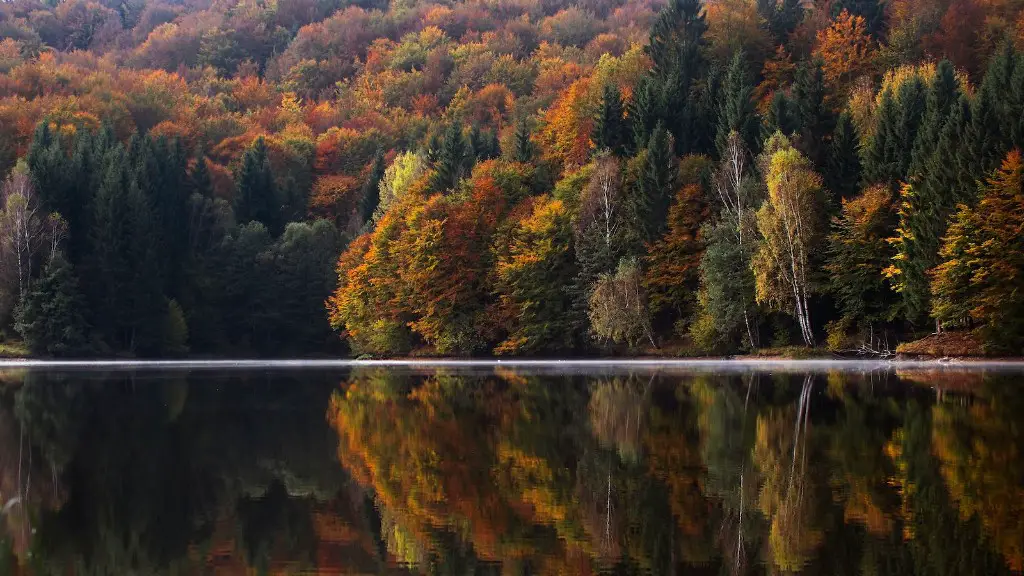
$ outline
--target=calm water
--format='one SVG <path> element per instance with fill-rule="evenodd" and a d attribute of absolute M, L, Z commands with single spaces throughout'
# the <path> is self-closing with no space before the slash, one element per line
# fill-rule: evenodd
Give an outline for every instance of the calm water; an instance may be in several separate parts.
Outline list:
<path fill-rule="evenodd" d="M 0 374 L 0 574 L 237 574 L 268 573 L 593 574 L 1006 574 L 1024 570 L 1024 372 L 1016 368 L 961 370 L 917 366 L 790 364 L 757 370 L 750 365 L 628 366 L 558 365 L 235 367 L 139 369 L 4 368 Z"/>

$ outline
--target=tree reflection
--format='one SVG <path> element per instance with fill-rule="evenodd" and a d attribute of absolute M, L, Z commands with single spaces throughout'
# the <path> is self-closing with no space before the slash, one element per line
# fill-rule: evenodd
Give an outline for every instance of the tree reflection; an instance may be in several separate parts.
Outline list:
<path fill-rule="evenodd" d="M 930 388 L 931 373 L 715 374 L 631 373 L 547 375 L 529 370 L 388 370 L 373 368 L 337 373 L 82 374 L 31 372 L 4 379 L 0 392 L 0 495 L 6 503 L 0 550 L 0 569 L 23 573 L 353 573 L 506 574 L 847 574 L 886 575 L 1000 574 L 1021 571 L 1024 509 L 1021 415 L 1024 397 L 1013 378 L 972 375 L 962 382 L 945 375 Z"/>

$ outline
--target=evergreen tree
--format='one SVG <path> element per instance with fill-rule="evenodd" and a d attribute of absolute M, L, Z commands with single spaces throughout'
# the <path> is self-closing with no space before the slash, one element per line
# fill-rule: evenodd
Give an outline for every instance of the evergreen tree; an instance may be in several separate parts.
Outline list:
<path fill-rule="evenodd" d="M 195 158 L 195 163 L 189 176 L 190 184 L 189 188 L 193 194 L 197 194 L 205 198 L 212 198 L 214 194 L 213 190 L 213 186 L 208 167 L 204 150 L 201 148 L 196 151 Z"/>
<path fill-rule="evenodd" d="M 384 156 L 382 151 L 378 151 L 375 156 L 374 161 L 367 179 L 363 185 L 360 203 L 360 212 L 363 223 L 369 222 L 372 218 L 380 202 L 380 183 L 383 178 L 386 167 L 384 161 Z"/>
<path fill-rule="evenodd" d="M 847 111 L 839 116 L 830 143 L 828 161 L 828 168 L 825 172 L 825 184 L 835 200 L 834 206 L 838 208 L 838 201 L 850 199 L 858 193 L 861 179 L 861 164 L 859 150 L 859 139 L 851 116 Z"/>
<path fill-rule="evenodd" d="M 663 233 L 669 207 L 673 196 L 677 174 L 677 161 L 673 151 L 671 137 L 662 126 L 657 126 L 643 153 L 643 159 L 630 201 L 636 226 L 645 241 L 653 241 Z"/>
<path fill-rule="evenodd" d="M 629 140 L 631 133 L 627 119 L 624 115 L 624 109 L 620 92 L 614 84 L 608 83 L 604 88 L 601 105 L 596 120 L 594 131 L 594 140 L 598 149 L 606 149 L 619 156 L 624 155 L 631 146 Z"/>
<path fill-rule="evenodd" d="M 70 263 L 58 252 L 48 264 L 41 278 L 35 282 L 16 312 L 16 329 L 22 337 L 26 345 L 33 354 L 44 354 L 52 356 L 72 356 L 86 352 L 88 326 L 85 319 L 86 304 L 78 288 L 78 280 Z"/>
<path fill-rule="evenodd" d="M 241 165 L 236 176 L 236 186 L 234 208 L 237 221 L 243 223 L 254 221 L 262 222 L 272 234 L 277 234 L 283 226 L 282 204 L 272 172 L 264 139 L 260 137 L 242 156 Z"/>
<path fill-rule="evenodd" d="M 938 64 L 935 75 L 927 91 L 925 110 L 921 125 L 915 143 L 910 168 L 910 175 L 912 179 L 924 174 L 924 169 L 937 147 L 940 134 L 950 114 L 952 107 L 958 104 L 961 94 L 959 84 L 955 76 L 955 71 L 950 61 L 944 60 Z"/>
<path fill-rule="evenodd" d="M 700 76 L 703 60 L 704 35 L 707 29 L 702 3 L 698 0 L 670 0 L 669 5 L 660 13 L 652 27 L 649 42 L 645 49 L 652 62 L 652 76 L 663 80 L 674 73 L 682 73 L 685 77 L 681 83 L 688 87 L 692 80 Z"/>
<path fill-rule="evenodd" d="M 728 143 L 729 132 L 736 131 L 752 154 L 757 154 L 760 142 L 760 127 L 751 96 L 754 88 L 749 78 L 745 56 L 741 51 L 737 51 L 732 60 L 726 74 L 720 105 L 716 142 L 716 146 L 720 155 Z"/>
<path fill-rule="evenodd" d="M 793 90 L 793 97 L 797 130 L 794 131 L 799 134 L 798 147 L 818 168 L 824 166 L 826 160 L 824 143 L 826 136 L 832 132 L 835 120 L 832 112 L 825 102 L 825 88 L 823 72 L 820 61 L 804 62 L 797 70 Z"/>
<path fill-rule="evenodd" d="M 776 132 L 780 132 L 787 136 L 791 136 L 795 131 L 798 125 L 794 103 L 783 91 L 775 91 L 764 119 L 764 123 L 761 135 L 762 139 L 766 139 Z"/>
<path fill-rule="evenodd" d="M 831 7 L 831 15 L 834 20 L 844 9 L 854 16 L 861 16 L 864 20 L 867 33 L 874 38 L 882 38 L 885 28 L 886 0 L 836 0 Z"/>
<path fill-rule="evenodd" d="M 894 188 L 901 182 L 905 182 L 908 176 L 917 134 L 923 119 L 925 107 L 925 87 L 918 78 L 912 78 L 902 83 L 895 98 L 889 91 L 883 92 L 876 115 L 874 135 L 867 145 L 864 161 L 864 171 L 867 182 L 873 184 L 884 184 Z"/>
<path fill-rule="evenodd" d="M 757 0 L 758 12 L 765 21 L 776 45 L 788 42 L 790 35 L 803 18 L 803 6 L 800 0 Z"/>
<path fill-rule="evenodd" d="M 93 205 L 87 293 L 94 316 L 93 324 L 108 345 L 119 351 L 146 354 L 154 352 L 159 344 L 160 324 L 166 305 L 161 289 L 162 282 L 156 256 L 156 227 L 147 199 L 131 176 L 124 147 L 117 146 L 108 156 L 103 177 Z"/>
<path fill-rule="evenodd" d="M 529 163 L 533 160 L 534 154 L 534 147 L 529 126 L 525 117 L 521 117 L 517 120 L 514 136 L 512 154 L 513 162 Z"/>
<path fill-rule="evenodd" d="M 633 97 L 628 106 L 628 117 L 630 118 L 631 138 L 634 151 L 639 151 L 650 138 L 651 134 L 662 116 L 661 103 L 661 96 L 656 83 L 651 77 L 642 76 L 634 90 Z"/>
<path fill-rule="evenodd" d="M 455 189 L 464 176 L 468 174 L 473 162 L 473 157 L 463 136 L 461 127 L 458 123 L 454 122 L 449 125 L 444 134 L 434 167 L 435 172 L 432 182 L 433 190 L 440 192 L 448 192 Z"/>

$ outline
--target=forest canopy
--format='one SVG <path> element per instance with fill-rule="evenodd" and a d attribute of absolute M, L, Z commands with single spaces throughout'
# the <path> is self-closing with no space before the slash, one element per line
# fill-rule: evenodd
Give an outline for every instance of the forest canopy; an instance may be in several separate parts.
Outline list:
<path fill-rule="evenodd" d="M 898 342 L 949 329 L 969 332 L 986 353 L 1020 353 L 1024 344 L 1024 198 L 1019 150 L 1024 140 L 1024 14 L 1015 2 L 967 0 L 630 0 L 312 1 L 18 0 L 0 3 L 0 330 L 40 355 L 94 355 L 545 354 L 672 350 L 706 354 L 797 344 L 855 353 L 889 354 Z"/>

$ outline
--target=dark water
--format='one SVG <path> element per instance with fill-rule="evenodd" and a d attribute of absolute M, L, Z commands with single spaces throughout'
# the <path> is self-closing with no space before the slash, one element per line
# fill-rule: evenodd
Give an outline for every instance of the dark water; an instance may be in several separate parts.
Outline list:
<path fill-rule="evenodd" d="M 1024 373 L 1016 371 L 815 366 L 756 371 L 747 367 L 505 367 L 140 370 L 8 369 L 0 372 L 0 574 L 328 574 L 371 573 L 490 574 L 900 574 L 994 575 L 1021 572 L 1024 561 Z"/>

